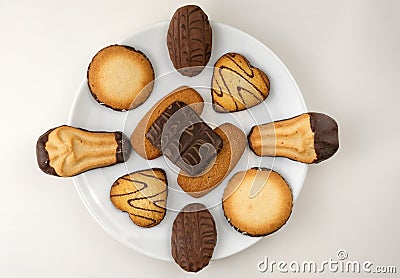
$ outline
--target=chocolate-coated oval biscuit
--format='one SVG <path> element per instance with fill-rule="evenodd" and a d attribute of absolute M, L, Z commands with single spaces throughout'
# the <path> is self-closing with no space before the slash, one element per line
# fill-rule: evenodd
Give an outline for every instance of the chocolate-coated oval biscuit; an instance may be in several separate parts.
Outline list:
<path fill-rule="evenodd" d="M 185 206 L 179 213 L 173 223 L 171 238 L 171 246 L 172 256 L 177 264 L 184 270 L 190 272 L 197 272 L 208 265 L 213 253 L 217 240 L 217 233 L 214 219 L 212 215 L 203 204 L 193 203 Z"/>
<path fill-rule="evenodd" d="M 192 77 L 199 74 L 207 64 L 211 56 L 212 40 L 212 30 L 207 16 L 200 7 L 193 5 L 187 5 L 178 9 L 174 14 L 170 22 L 167 37 L 167 44 L 171 61 L 176 69 L 183 75 Z"/>

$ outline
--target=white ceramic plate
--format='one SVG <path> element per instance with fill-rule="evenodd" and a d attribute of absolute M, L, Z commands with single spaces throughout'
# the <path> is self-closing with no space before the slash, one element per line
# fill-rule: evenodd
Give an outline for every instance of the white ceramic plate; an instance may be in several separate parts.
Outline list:
<path fill-rule="evenodd" d="M 307 165 L 299 163 L 283 158 L 261 158 L 254 155 L 247 147 L 243 156 L 235 168 L 219 187 L 197 200 L 182 192 L 177 184 L 175 169 L 162 157 L 149 162 L 143 159 L 133 152 L 130 159 L 125 163 L 109 167 L 89 171 L 73 178 L 76 189 L 86 207 L 99 224 L 111 235 L 126 246 L 154 258 L 171 261 L 170 242 L 172 223 L 181 208 L 190 202 L 201 202 L 209 208 L 216 221 L 218 237 L 213 259 L 223 258 L 244 250 L 261 239 L 244 236 L 233 229 L 224 218 L 221 206 L 221 197 L 227 182 L 235 172 L 254 167 L 265 167 L 272 168 L 283 176 L 291 186 L 294 198 L 298 196 L 307 172 Z M 112 131 L 121 130 L 129 137 L 140 119 L 157 101 L 177 87 L 187 85 L 197 89 L 207 103 L 211 102 L 210 89 L 212 68 L 207 68 L 198 76 L 191 78 L 182 76 L 175 71 L 169 58 L 166 42 L 168 22 L 164 22 L 149 27 L 136 33 L 121 43 L 129 45 L 144 52 L 152 62 L 156 76 L 154 90 L 146 102 L 139 107 L 129 112 L 117 112 L 98 104 L 89 93 L 85 77 L 78 90 L 70 112 L 69 125 L 94 130 Z M 261 104 L 243 112 L 221 114 L 213 111 L 210 105 L 206 105 L 201 117 L 212 126 L 228 121 L 240 126 L 247 135 L 252 125 L 296 116 L 306 111 L 306 107 L 300 91 L 295 81 L 285 66 L 271 50 L 256 39 L 241 31 L 220 23 L 212 22 L 213 38 L 212 55 L 208 65 L 213 65 L 219 57 L 228 52 L 241 53 L 255 66 L 266 72 L 270 79 L 271 85 L 270 96 Z M 169 186 L 167 205 L 168 210 L 164 219 L 158 226 L 148 229 L 139 228 L 131 222 L 127 214 L 115 209 L 109 198 L 110 187 L 117 178 L 127 173 L 152 167 L 161 167 L 166 170 Z"/>

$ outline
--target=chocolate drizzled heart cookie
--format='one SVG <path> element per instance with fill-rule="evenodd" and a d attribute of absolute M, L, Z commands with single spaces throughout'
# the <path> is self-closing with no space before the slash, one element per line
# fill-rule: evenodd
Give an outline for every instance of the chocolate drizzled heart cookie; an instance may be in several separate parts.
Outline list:
<path fill-rule="evenodd" d="M 159 168 L 152 168 L 154 169 L 143 170 L 125 175 L 117 179 L 111 187 L 110 198 L 115 207 L 122 211 L 127 212 L 132 221 L 138 226 L 148 228 L 158 225 L 164 218 L 166 211 L 167 188 L 168 186 L 166 175 L 164 170 Z"/>
<path fill-rule="evenodd" d="M 236 53 L 227 53 L 218 59 L 214 67 L 211 89 L 212 93 L 212 100 L 214 105 L 214 109 L 218 112 L 234 112 L 244 110 L 260 103 L 265 100 L 269 93 L 270 87 L 270 82 L 268 76 L 261 70 L 252 66 L 249 62 L 243 55 Z"/>

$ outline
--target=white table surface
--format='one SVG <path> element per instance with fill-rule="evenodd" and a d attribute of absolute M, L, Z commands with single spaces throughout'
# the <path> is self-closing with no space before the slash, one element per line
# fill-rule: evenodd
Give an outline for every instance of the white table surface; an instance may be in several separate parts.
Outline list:
<path fill-rule="evenodd" d="M 298 1 L 275 1 L 201 0 L 195 2 L 203 7 L 211 19 L 234 26 L 256 37 L 272 49 L 288 67 L 302 91 L 309 110 L 323 112 L 334 117 L 340 125 L 340 149 L 333 158 L 318 165 L 311 166 L 289 222 L 282 230 L 264 239 L 254 246 L 234 256 L 213 262 L 198 275 L 204 277 L 265 277 L 272 273 L 259 273 L 256 264 L 266 256 L 271 260 L 288 262 L 310 260 L 321 262 L 335 257 L 338 250 L 346 250 L 351 260 L 370 261 L 376 265 L 396 265 L 399 274 L 400 230 L 399 214 L 400 174 L 399 126 L 400 108 L 400 1 L 339 0 L 335 1 L 306 0 Z M 67 122 L 70 106 L 92 55 L 103 46 L 120 41 L 144 26 L 169 19 L 175 9 L 188 2 L 175 0 L 143 1 L 22 1 L 0 0 L 0 93 L 2 97 L 0 112 L 2 157 L 0 161 L 1 180 L 0 207 L 0 277 L 178 277 L 187 275 L 173 263 L 156 260 L 126 248 L 106 233 L 89 214 L 77 195 L 71 179 L 58 179 L 47 176 L 38 169 L 35 156 L 36 139 L 48 129 Z M 281 277 L 305 277 L 305 274 L 285 273 Z M 325 277 L 333 275 L 328 270 L 319 275 Z M 277 270 L 273 275 L 280 276 Z"/>

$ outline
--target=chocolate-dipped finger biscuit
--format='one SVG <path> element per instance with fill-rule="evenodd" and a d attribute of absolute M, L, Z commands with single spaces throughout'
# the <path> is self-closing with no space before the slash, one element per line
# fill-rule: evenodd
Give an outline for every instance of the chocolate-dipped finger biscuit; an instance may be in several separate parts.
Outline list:
<path fill-rule="evenodd" d="M 217 239 L 217 232 L 215 222 L 212 215 L 203 204 L 193 203 L 185 206 L 179 213 L 173 223 L 171 238 L 171 248 L 172 256 L 177 264 L 184 270 L 190 272 L 197 272 L 207 266 L 213 254 Z"/>
<path fill-rule="evenodd" d="M 277 121 L 253 127 L 248 136 L 249 143 L 250 147 L 254 153 L 260 156 L 280 156 L 289 158 L 300 162 L 309 163 L 318 163 L 329 158 L 335 154 L 339 147 L 338 126 L 334 119 L 322 113 L 310 112 L 289 119 Z"/>
<path fill-rule="evenodd" d="M 187 5 L 178 9 L 174 14 L 169 25 L 167 37 L 167 45 L 170 58 L 175 68 L 183 75 L 191 77 L 199 74 L 207 64 L 211 56 L 212 42 L 212 30 L 207 16 L 200 7 L 193 5 Z"/>
<path fill-rule="evenodd" d="M 214 67 L 211 89 L 213 106 L 217 112 L 234 112 L 244 110 L 260 103 L 266 99 L 269 94 L 270 84 L 268 76 L 261 70 L 252 66 L 249 62 L 243 55 L 236 53 L 227 53 L 218 59 Z"/>
<path fill-rule="evenodd" d="M 253 168 L 246 171 L 239 172 L 234 175 L 229 182 L 224 192 L 222 206 L 224 214 L 228 221 L 236 230 L 245 235 L 256 237 L 268 235 L 280 229 L 287 221 L 291 214 L 293 203 L 293 199 L 291 189 L 284 179 L 276 172 L 269 169 L 261 168 Z"/>
<path fill-rule="evenodd" d="M 166 175 L 164 170 L 159 168 L 153 168 L 139 171 L 125 175 L 117 179 L 113 184 L 110 191 L 110 199 L 116 208 L 129 214 L 131 220 L 138 226 L 148 228 L 158 225 L 164 218 L 166 211 L 166 204 L 168 184 Z"/>
<path fill-rule="evenodd" d="M 36 149 L 37 161 L 40 169 L 47 174 L 64 177 L 70 177 L 95 168 L 109 166 L 126 161 L 130 157 L 131 146 L 128 138 L 121 132 L 95 132 L 64 125 L 52 129 L 41 135 L 36 144 Z"/>

